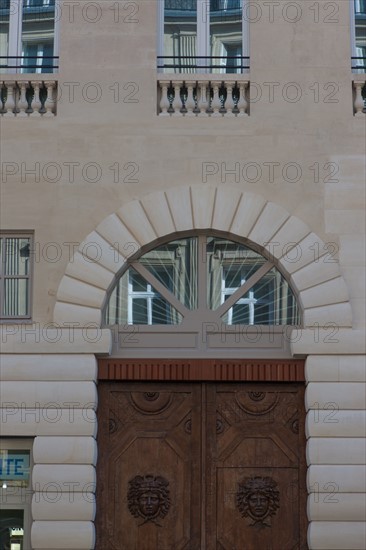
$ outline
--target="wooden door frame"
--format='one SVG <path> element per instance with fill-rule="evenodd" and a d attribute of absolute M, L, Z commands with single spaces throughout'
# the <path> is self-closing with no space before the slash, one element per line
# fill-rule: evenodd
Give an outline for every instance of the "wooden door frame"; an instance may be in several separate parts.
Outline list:
<path fill-rule="evenodd" d="M 135 381 L 199 381 L 236 382 L 240 381 L 265 382 L 305 382 L 305 360 L 301 359 L 204 359 L 148 359 L 102 358 L 98 361 L 98 380 Z"/>

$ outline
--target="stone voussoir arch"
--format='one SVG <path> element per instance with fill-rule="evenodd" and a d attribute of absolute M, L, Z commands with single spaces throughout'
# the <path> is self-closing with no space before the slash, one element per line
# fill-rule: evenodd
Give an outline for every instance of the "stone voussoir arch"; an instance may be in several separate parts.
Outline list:
<path fill-rule="evenodd" d="M 130 202 L 103 220 L 83 241 L 69 263 L 58 289 L 53 322 L 66 326 L 72 323 L 102 325 L 102 311 L 109 290 L 129 257 L 147 244 L 177 232 L 200 230 L 215 230 L 239 236 L 267 250 L 276 261 L 278 266 L 287 277 L 298 298 L 303 311 L 303 327 L 321 327 L 333 323 L 340 327 L 352 327 L 352 317 L 347 288 L 336 259 L 332 257 L 332 250 L 302 220 L 292 215 L 281 206 L 251 192 L 242 192 L 230 186 L 212 186 L 204 184 L 178 187 L 157 191 Z"/>

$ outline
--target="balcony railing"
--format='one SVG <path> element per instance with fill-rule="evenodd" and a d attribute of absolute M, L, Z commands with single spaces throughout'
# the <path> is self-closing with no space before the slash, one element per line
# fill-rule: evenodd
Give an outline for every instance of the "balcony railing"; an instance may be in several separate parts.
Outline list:
<path fill-rule="evenodd" d="M 358 117 L 365 116 L 366 112 L 366 75 L 360 75 L 353 80 L 353 89 L 354 111 L 354 115 Z"/>
<path fill-rule="evenodd" d="M 8 72 L 35 73 L 50 73 L 57 72 L 59 65 L 58 66 L 59 56 L 46 56 L 42 55 L 40 56 L 0 56 L 0 73 Z"/>
<path fill-rule="evenodd" d="M 203 75 L 198 78 L 190 77 L 179 79 L 173 79 L 163 76 L 158 80 L 158 116 L 203 117 L 240 117 L 248 115 L 249 95 L 249 80 L 237 80 L 234 75 L 227 75 L 224 79 L 219 75 Z"/>
<path fill-rule="evenodd" d="M 195 56 L 157 56 L 157 68 L 159 72 L 184 73 L 195 73 L 199 72 L 220 74 L 225 73 L 243 73 L 244 70 L 249 70 L 249 62 L 250 58 L 247 56 L 203 56 L 199 57 Z"/>
<path fill-rule="evenodd" d="M 54 80 L 30 80 L 17 78 L 17 80 L 6 79 L 0 85 L 0 115 L 7 118 L 22 117 L 45 117 L 47 118 L 56 116 L 57 94 L 57 82 Z"/>
<path fill-rule="evenodd" d="M 364 57 L 357 56 L 359 57 L 351 57 L 352 62 L 351 67 L 352 70 L 355 71 L 357 70 L 359 72 L 366 72 L 366 59 L 365 55 Z"/>

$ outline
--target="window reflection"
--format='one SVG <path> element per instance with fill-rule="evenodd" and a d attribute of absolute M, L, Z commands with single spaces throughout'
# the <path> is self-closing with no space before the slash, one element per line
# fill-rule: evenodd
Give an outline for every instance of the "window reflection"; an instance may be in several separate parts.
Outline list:
<path fill-rule="evenodd" d="M 211 311 L 220 310 L 217 314 L 222 321 L 230 325 L 240 324 L 247 325 L 261 324 L 268 325 L 299 324 L 300 316 L 296 300 L 286 280 L 281 274 L 264 256 L 244 245 L 220 237 L 191 237 L 170 242 L 153 249 L 134 262 L 118 280 L 108 302 L 105 315 L 106 324 L 176 325 L 182 322 L 185 316 L 189 317 L 189 311 L 198 310 L 199 296 L 207 295 L 207 303 L 202 302 L 201 307 Z M 225 309 L 224 304 L 230 297 L 231 302 Z M 205 283 L 201 275 L 205 275 Z M 183 304 L 181 309 L 177 303 Z M 236 292 L 237 296 L 231 298 Z"/>

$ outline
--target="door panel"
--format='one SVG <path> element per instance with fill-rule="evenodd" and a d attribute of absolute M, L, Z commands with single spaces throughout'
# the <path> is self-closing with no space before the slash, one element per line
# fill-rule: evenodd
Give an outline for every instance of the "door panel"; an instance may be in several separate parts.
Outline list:
<path fill-rule="evenodd" d="M 192 416 L 199 418 L 201 414 L 200 387 L 182 384 L 109 384 L 101 384 L 99 414 L 100 422 L 99 426 L 98 495 L 99 514 L 97 536 L 97 549 L 135 550 L 199 548 L 200 527 L 195 513 L 191 518 L 192 511 L 199 509 L 200 497 L 201 462 L 199 451 L 201 436 L 200 426 L 192 422 Z"/>
<path fill-rule="evenodd" d="M 175 383 L 101 382 L 99 386 L 99 447 L 97 501 L 97 549 L 132 550 L 258 550 L 306 550 L 306 506 L 303 389 L 301 384 L 251 383 Z"/>

